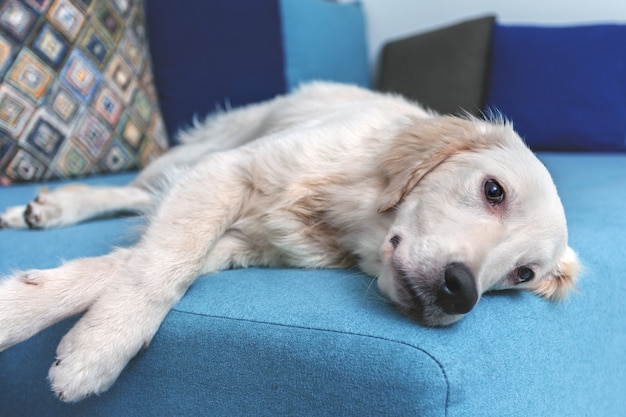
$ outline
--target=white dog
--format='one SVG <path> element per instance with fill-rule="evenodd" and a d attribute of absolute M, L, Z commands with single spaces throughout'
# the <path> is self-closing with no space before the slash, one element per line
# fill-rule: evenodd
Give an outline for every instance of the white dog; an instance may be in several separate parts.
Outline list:
<path fill-rule="evenodd" d="M 471 310 L 485 291 L 512 288 L 527 289 L 552 300 L 563 297 L 574 284 L 578 263 L 575 253 L 568 247 L 565 214 L 549 173 L 506 122 L 436 115 L 398 96 L 380 94 L 350 86 L 314 82 L 291 95 L 217 115 L 179 135 L 182 143 L 144 170 L 134 182 L 123 188 L 71 186 L 40 194 L 29 206 L 9 208 L 1 217 L 3 227 L 55 228 L 117 211 L 151 212 L 150 222 L 137 245 L 104 256 L 71 261 L 55 269 L 21 272 L 0 281 L 0 351 L 28 338 L 44 328 L 68 316 L 86 312 L 62 340 L 49 375 L 53 389 L 63 401 L 75 401 L 107 390 L 130 359 L 151 340 L 165 316 L 199 275 L 249 265 L 318 268 L 342 268 L 356 265 L 378 279 L 379 288 L 400 310 L 427 326 L 449 325 Z"/>

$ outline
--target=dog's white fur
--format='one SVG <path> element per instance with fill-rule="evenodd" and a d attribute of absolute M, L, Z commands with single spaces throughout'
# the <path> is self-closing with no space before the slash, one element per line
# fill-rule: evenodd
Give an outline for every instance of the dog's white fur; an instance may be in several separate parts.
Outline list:
<path fill-rule="evenodd" d="M 57 227 L 120 211 L 151 212 L 150 222 L 136 246 L 116 250 L 105 256 L 71 261 L 55 269 L 21 272 L 0 282 L 0 350 L 24 340 L 64 317 L 86 312 L 62 340 L 49 375 L 53 389 L 64 401 L 74 401 L 109 388 L 129 360 L 144 346 L 148 345 L 166 314 L 199 275 L 249 265 L 341 268 L 357 265 L 366 273 L 377 277 L 380 289 L 402 310 L 427 326 L 447 325 L 459 319 L 485 291 L 515 287 L 529 289 L 547 298 L 561 298 L 573 287 L 578 261 L 568 245 L 564 211 L 549 173 L 506 122 L 436 115 L 398 96 L 384 95 L 351 86 L 315 82 L 290 95 L 214 116 L 179 135 L 183 144 L 153 163 L 125 188 L 70 186 L 42 193 L 26 207 L 9 208 L 1 217 L 3 227 Z M 463 307 L 440 302 L 455 284 L 470 292 Z M 490 202 L 485 193 L 486 180 L 495 179 L 505 191 L 503 202 Z M 461 283 L 448 283 L 449 265 L 463 265 Z M 521 267 L 532 269 L 535 279 L 518 284 Z"/>

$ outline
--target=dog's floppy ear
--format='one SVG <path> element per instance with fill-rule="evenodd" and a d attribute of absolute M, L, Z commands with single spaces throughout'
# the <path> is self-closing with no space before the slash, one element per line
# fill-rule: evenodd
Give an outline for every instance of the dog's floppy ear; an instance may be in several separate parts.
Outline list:
<path fill-rule="evenodd" d="M 389 146 L 382 156 L 380 166 L 386 185 L 378 207 L 379 212 L 384 212 L 390 210 L 400 203 L 425 175 L 434 169 L 452 155 L 466 151 L 493 146 L 495 138 L 491 131 L 493 127 L 503 127 L 473 118 L 464 118 L 449 116 L 439 116 L 427 119 L 412 118 L 406 128 L 402 129 L 389 141 Z"/>
<path fill-rule="evenodd" d="M 552 300 L 560 300 L 564 298 L 574 289 L 580 268 L 580 264 L 576 253 L 569 247 L 567 247 L 553 271 L 545 278 L 537 281 L 534 286 L 531 287 L 531 291 L 540 296 Z"/>

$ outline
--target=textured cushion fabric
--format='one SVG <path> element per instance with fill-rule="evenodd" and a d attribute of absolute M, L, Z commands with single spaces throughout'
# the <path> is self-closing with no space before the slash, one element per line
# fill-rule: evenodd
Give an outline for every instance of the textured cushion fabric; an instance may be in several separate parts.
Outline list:
<path fill-rule="evenodd" d="M 600 151 L 626 151 L 626 55 L 623 48 L 626 43 L 626 25 L 602 25 L 559 27 L 543 27 L 498 25 L 494 28 L 492 61 L 490 73 L 488 105 L 512 120 L 516 128 L 534 150 Z"/>
<path fill-rule="evenodd" d="M 78 1 L 60 0 L 28 1 L 6 0 L 0 7 L 0 176 L 15 181 L 35 181 L 125 170 L 145 165 L 168 146 L 152 80 L 152 74 L 145 41 L 143 2 L 139 0 L 111 1 Z"/>
<path fill-rule="evenodd" d="M 361 4 L 357 2 L 341 4 L 317 0 L 281 0 L 281 13 L 283 20 L 283 36 L 285 60 L 285 76 L 288 88 L 291 91 L 303 82 L 319 79 L 355 84 L 366 87 L 370 85 L 369 78 L 365 22 Z"/>
<path fill-rule="evenodd" d="M 377 86 L 379 90 L 396 92 L 420 102 L 426 106 L 441 113 L 458 113 L 462 111 L 477 114 L 481 112 L 486 101 L 490 46 L 492 29 L 495 20 L 495 16 L 486 16 L 425 33 L 389 42 L 384 47 L 381 54 Z"/>
<path fill-rule="evenodd" d="M 167 128 L 172 141 L 176 143 L 176 131 L 191 125 L 194 117 L 202 117 L 220 109 L 235 107 L 271 98 L 289 91 L 304 81 L 320 79 L 366 85 L 368 75 L 363 11 L 360 3 L 348 4 L 333 3 L 323 0 L 237 0 L 220 0 L 188 2 L 175 8 L 169 0 L 150 0 L 147 7 L 148 27 L 158 93 Z"/>
<path fill-rule="evenodd" d="M 626 315 L 623 249 L 626 245 L 626 194 L 615 191 L 626 189 L 626 155 L 546 153 L 540 156 L 554 176 L 568 216 L 571 245 L 577 250 L 586 268 L 576 293 L 562 303 L 551 303 L 527 293 L 510 292 L 485 296 L 468 316 L 448 329 L 424 329 L 401 315 L 380 296 L 372 280 L 355 270 L 241 269 L 201 277 L 170 313 L 148 349 L 134 358 L 109 392 L 71 406 L 53 399 L 46 382 L 47 369 L 53 361 L 55 346 L 74 320 L 65 321 L 0 354 L 0 402 L 3 416 L 62 416 L 229 415 L 248 416 L 306 415 L 482 416 L 618 416 L 626 409 L 626 363 L 622 358 L 626 343 Z M 15 269 L 52 267 L 62 259 L 106 253 L 112 245 L 129 245 L 139 218 L 98 221 L 53 231 L 0 230 L 0 275 Z M 0 189 L 1 204 L 15 205 L 36 194 L 34 184 Z M 125 183 L 128 174 L 83 180 L 88 183 Z"/>

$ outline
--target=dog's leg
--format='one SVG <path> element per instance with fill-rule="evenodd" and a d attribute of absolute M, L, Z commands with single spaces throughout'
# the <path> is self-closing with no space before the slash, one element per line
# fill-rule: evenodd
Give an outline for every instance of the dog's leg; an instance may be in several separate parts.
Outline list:
<path fill-rule="evenodd" d="M 285 105 L 285 98 L 250 105 L 210 116 L 196 127 L 180 133 L 181 145 L 172 148 L 146 166 L 127 187 L 90 187 L 78 184 L 60 187 L 50 192 L 41 192 L 37 198 L 28 205 L 8 208 L 0 216 L 0 228 L 27 228 L 45 229 L 71 225 L 96 217 L 114 214 L 121 211 L 143 213 L 152 203 L 150 193 L 144 190 L 158 190 L 172 179 L 211 153 L 232 149 L 285 126 L 279 125 L 272 121 L 272 112 Z"/>
<path fill-rule="evenodd" d="M 25 220 L 24 215 L 27 206 L 14 206 L 6 208 L 4 212 L 0 214 L 0 229 L 5 228 L 25 228 L 28 226 Z"/>
<path fill-rule="evenodd" d="M 0 227 L 11 228 L 22 228 L 29 227 L 39 229 L 52 228 L 66 226 L 97 217 L 110 215 L 121 212 L 143 213 L 152 205 L 152 195 L 147 191 L 141 188 L 132 186 L 118 187 L 94 187 L 78 184 L 72 184 L 57 188 L 51 191 L 42 190 L 32 202 L 22 207 L 18 206 L 7 209 L 0 217 Z"/>
<path fill-rule="evenodd" d="M 162 300 L 155 294 L 142 294 L 140 282 L 135 286 L 129 282 L 116 282 L 102 294 L 77 323 L 63 338 L 57 348 L 55 361 L 49 371 L 49 379 L 53 390 L 61 400 L 69 402 L 78 401 L 91 394 L 99 394 L 107 390 L 115 381 L 126 365 L 143 347 L 147 347 L 168 311 L 178 298 L 169 298 Z M 114 277 L 116 281 L 121 278 L 129 279 L 132 274 L 122 273 Z"/>
<path fill-rule="evenodd" d="M 54 391 L 65 401 L 77 401 L 90 394 L 103 392 L 112 384 L 131 358 L 144 346 L 150 342 L 165 316 L 203 270 L 206 259 L 220 238 L 240 213 L 249 191 L 237 177 L 229 174 L 230 166 L 222 167 L 216 163 L 185 177 L 184 181 L 177 183 L 166 196 L 141 239 L 130 251 L 123 265 L 115 270 L 108 286 L 74 327 L 62 340 L 57 351 L 57 360 L 50 371 L 49 376 Z"/>
<path fill-rule="evenodd" d="M 109 284 L 111 275 L 124 261 L 127 255 L 126 250 L 120 249 L 106 256 L 74 260 L 55 269 L 43 270 L 33 270 L 17 273 L 13 277 L 0 279 L 0 351 L 28 338 L 45 328 L 67 317 L 83 312 L 102 294 Z"/>

